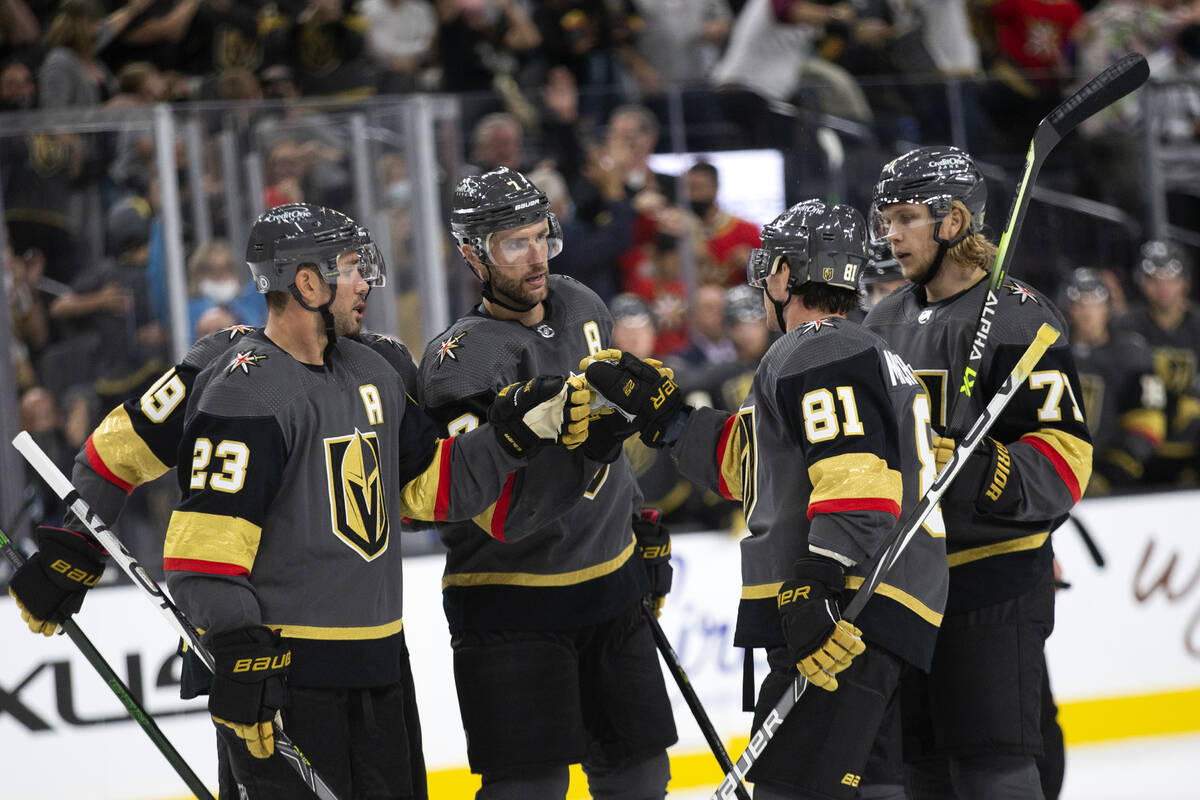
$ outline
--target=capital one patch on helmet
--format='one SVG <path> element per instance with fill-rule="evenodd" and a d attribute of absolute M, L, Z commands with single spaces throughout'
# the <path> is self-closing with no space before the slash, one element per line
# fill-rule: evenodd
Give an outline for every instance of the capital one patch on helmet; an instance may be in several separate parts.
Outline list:
<path fill-rule="evenodd" d="M 325 438 L 325 445 L 332 530 L 347 545 L 367 561 L 371 561 L 387 550 L 390 526 L 385 500 L 386 494 L 381 465 L 378 437 L 372 430 L 365 433 L 355 429 L 354 435 Z"/>

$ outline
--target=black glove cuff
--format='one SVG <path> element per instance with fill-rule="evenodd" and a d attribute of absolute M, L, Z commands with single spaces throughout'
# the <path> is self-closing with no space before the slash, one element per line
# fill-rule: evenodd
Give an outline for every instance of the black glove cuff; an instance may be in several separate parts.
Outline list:
<path fill-rule="evenodd" d="M 821 583 L 832 593 L 840 592 L 844 585 L 844 567 L 833 559 L 816 554 L 798 558 L 793 564 L 792 573 L 794 579 L 800 581 L 815 581 Z"/>
<path fill-rule="evenodd" d="M 996 514 L 1011 511 L 1017 504 L 1019 497 L 1016 487 L 1013 462 L 1008 448 L 1003 444 L 989 437 L 977 447 L 964 469 L 973 467 L 977 472 L 978 487 L 975 503 L 977 511 L 982 514 Z"/>

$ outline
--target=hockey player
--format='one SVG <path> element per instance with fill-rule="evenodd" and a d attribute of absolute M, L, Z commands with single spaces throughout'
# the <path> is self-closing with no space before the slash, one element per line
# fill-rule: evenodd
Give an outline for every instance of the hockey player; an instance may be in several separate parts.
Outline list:
<path fill-rule="evenodd" d="M 867 262 L 864 220 L 853 208 L 810 200 L 791 207 L 762 230 L 762 248 L 751 253 L 747 282 L 763 290 L 769 321 L 784 335 L 769 348 L 737 413 L 685 406 L 670 376 L 628 354 L 605 353 L 585 370 L 593 389 L 638 417 L 642 440 L 669 447 L 685 475 L 742 503 L 751 535 L 742 541 L 742 592 L 734 644 L 766 648 L 771 671 L 761 686 L 755 711 L 756 729 L 799 671 L 810 683 L 749 772 L 757 798 L 854 798 L 863 782 L 873 783 L 873 798 L 904 798 L 899 763 L 896 709 L 902 663 L 928 669 L 947 588 L 944 536 L 936 513 L 911 543 L 854 625 L 840 618 L 840 610 L 864 580 L 866 564 L 899 520 L 930 486 L 935 474 L 930 438 L 928 401 L 908 367 L 874 334 L 844 316 L 858 304 L 858 273 Z"/>
<path fill-rule="evenodd" d="M 655 646 L 640 604 L 648 593 L 660 599 L 669 587 L 669 543 L 662 528 L 641 517 L 641 497 L 620 444 L 634 430 L 620 414 L 610 413 L 593 421 L 583 448 L 546 447 L 523 468 L 513 468 L 497 501 L 472 521 L 440 525 L 439 534 L 448 551 L 442 597 L 452 637 L 455 678 L 472 772 L 483 775 L 478 798 L 563 798 L 568 786 L 568 764 L 582 762 L 593 797 L 663 797 L 670 774 L 665 748 L 677 739 Z M 482 283 L 482 302 L 428 344 L 419 368 L 423 405 L 448 433 L 474 430 L 503 386 L 540 373 L 576 370 L 581 359 L 607 348 L 613 321 L 600 298 L 574 279 L 549 273 L 549 262 L 564 246 L 545 194 L 518 172 L 500 168 L 459 182 L 453 200 L 451 230 L 468 267 Z"/>
<path fill-rule="evenodd" d="M 1087 267 L 1075 270 L 1061 291 L 1060 305 L 1070 324 L 1072 352 L 1077 364 L 1085 413 L 1093 440 L 1094 464 L 1088 491 L 1089 496 L 1132 486 L 1142 478 L 1146 466 L 1163 440 L 1166 431 L 1165 392 L 1161 378 L 1155 372 L 1149 349 L 1141 335 L 1112 328 L 1109 324 L 1109 291 L 1096 271 Z"/>
<path fill-rule="evenodd" d="M 1166 390 L 1167 434 L 1155 457 L 1146 466 L 1142 484 L 1165 487 L 1200 483 L 1197 461 L 1197 445 L 1200 438 L 1200 393 L 1198 363 L 1200 359 L 1200 311 L 1189 299 L 1191 284 L 1191 267 L 1186 256 L 1178 246 L 1162 241 L 1151 241 L 1143 245 L 1135 276 L 1146 302 L 1133 308 L 1115 326 L 1142 336 L 1150 347 L 1156 371 Z"/>
<path fill-rule="evenodd" d="M 915 674 L 905 689 L 904 721 L 913 800 L 956 797 L 965 800 L 1040 798 L 1035 757 L 1043 748 L 1039 728 L 1044 642 L 1053 627 L 1054 591 L 1050 535 L 1055 519 L 1067 513 L 1086 489 L 1092 466 L 1092 445 L 1082 409 L 1080 385 L 1066 337 L 1051 347 L 943 497 L 950 577 L 947 607 L 929 675 Z M 1044 321 L 1065 332 L 1063 317 L 1044 296 L 1021 281 L 1007 278 L 992 297 L 985 279 L 997 249 L 981 234 L 986 198 L 985 181 L 970 157 L 955 147 L 919 147 L 885 165 L 875 188 L 871 218 L 874 237 L 887 241 L 909 284 L 879 301 L 864 321 L 912 366 L 931 398 L 934 430 L 947 435 L 948 406 L 958 396 L 977 413 L 996 391 Z M 984 346 L 983 360 L 969 399 L 954 385 L 973 347 Z M 991 325 L 985 343 L 973 341 L 985 296 Z M 954 442 L 940 439 L 936 443 L 939 470 L 949 458 Z"/>
<path fill-rule="evenodd" d="M 199 375 L 189 400 L 178 473 L 183 496 L 169 523 L 163 557 L 169 585 L 178 604 L 204 634 L 216 662 L 208 705 L 217 727 L 220 768 L 237 783 L 231 793 L 250 798 L 298 797 L 307 791 L 281 756 L 275 755 L 271 721 L 280 710 L 290 734 L 338 795 L 345 798 L 426 796 L 419 728 L 401 616 L 400 545 L 392 537 L 401 517 L 429 520 L 470 518 L 496 500 L 509 473 L 547 443 L 579 443 L 590 392 L 571 389 L 561 376 L 539 377 L 505 388 L 481 430 L 441 439 L 388 363 L 369 348 L 338 334 L 360 327 L 369 287 L 383 283 L 383 264 L 368 233 L 339 212 L 300 203 L 273 208 L 254 222 L 246 255 L 258 289 L 267 296 L 268 318 L 262 341 L 246 341 Z"/>

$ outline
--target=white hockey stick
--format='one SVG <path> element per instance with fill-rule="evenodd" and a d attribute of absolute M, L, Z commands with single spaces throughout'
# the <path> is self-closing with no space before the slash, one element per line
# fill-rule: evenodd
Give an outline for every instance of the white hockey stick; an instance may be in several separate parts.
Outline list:
<path fill-rule="evenodd" d="M 13 444 L 26 460 L 104 547 L 133 582 L 159 610 L 176 633 L 185 639 L 210 671 L 214 670 L 214 660 L 206 646 L 202 644 L 197 630 L 181 611 L 79 494 L 69 480 L 46 455 L 27 432 L 23 431 L 13 439 Z M 285 733 L 277 714 L 274 724 L 275 745 L 279 753 L 320 800 L 338 800 L 337 796 L 299 749 Z"/>
<path fill-rule="evenodd" d="M 972 452 L 977 447 L 1046 351 L 1059 338 L 1059 332 L 1047 324 L 1042 324 L 1034 339 L 968 432 L 960 441 L 950 460 L 926 493 L 893 531 L 878 550 L 868 577 L 843 613 L 843 618 L 852 623 L 945 492 Z M 758 731 L 754 732 L 747 747 L 712 796 L 710 800 L 730 800 L 749 771 L 807 688 L 808 681 L 799 673 L 766 717 Z"/>

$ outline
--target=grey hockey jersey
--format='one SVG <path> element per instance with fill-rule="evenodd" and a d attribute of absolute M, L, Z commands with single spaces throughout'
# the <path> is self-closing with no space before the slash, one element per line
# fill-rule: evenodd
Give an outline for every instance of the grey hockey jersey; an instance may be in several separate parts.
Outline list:
<path fill-rule="evenodd" d="M 183 497 L 169 523 L 163 557 L 169 584 L 180 604 L 198 626 L 214 630 L 259 623 L 281 631 L 294 652 L 290 680 L 301 686 L 383 686 L 400 678 L 403 585 L 399 541 L 394 541 L 402 517 L 427 520 L 468 519 L 495 501 L 509 473 L 522 462 L 506 454 L 489 427 L 451 438 L 438 438 L 432 422 L 407 398 L 402 380 L 385 359 L 362 344 L 342 337 L 327 351 L 324 366 L 304 365 L 264 338 L 244 340 L 199 375 L 188 407 L 178 474 Z"/>
<path fill-rule="evenodd" d="M 439 525 L 440 538 L 448 550 L 442 598 L 451 630 L 563 630 L 598 622 L 625 610 L 646 591 L 645 571 L 636 555 L 631 520 L 642 499 L 625 456 L 607 465 L 586 457 L 584 446 L 573 450 L 557 445 L 543 448 L 526 466 L 512 471 L 497 502 L 472 521 Z M 500 388 L 540 374 L 577 373 L 580 360 L 609 346 L 612 318 L 596 294 L 572 277 L 551 274 L 544 320 L 533 327 L 491 317 L 480 306 L 428 343 L 419 370 L 422 406 L 448 433 L 471 429 L 486 420 L 486 411 Z"/>

